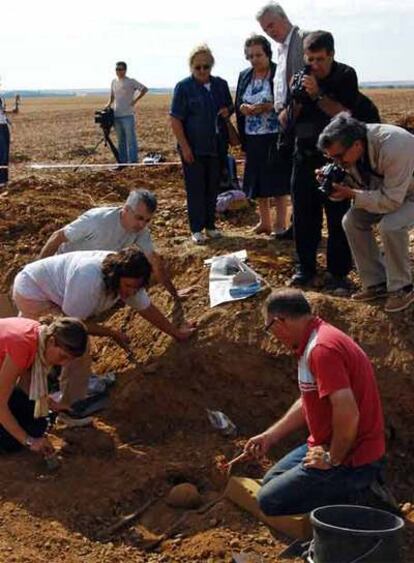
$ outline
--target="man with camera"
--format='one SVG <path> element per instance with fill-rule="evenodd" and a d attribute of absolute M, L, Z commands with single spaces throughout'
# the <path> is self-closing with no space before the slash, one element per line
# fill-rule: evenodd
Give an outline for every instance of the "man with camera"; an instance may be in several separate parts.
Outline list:
<path fill-rule="evenodd" d="M 152 266 L 156 279 L 164 286 L 174 299 L 179 299 L 179 294 L 167 272 L 161 256 L 155 251 L 148 226 L 157 208 L 157 200 L 155 195 L 147 190 L 140 189 L 131 191 L 123 207 L 102 207 L 90 209 L 68 225 L 54 232 L 45 244 L 40 253 L 40 258 L 69 252 L 91 250 L 106 250 L 119 251 L 131 245 L 137 245 L 144 254 Z"/>
<path fill-rule="evenodd" d="M 334 40 L 332 34 L 323 30 L 309 33 L 304 40 L 304 47 L 306 67 L 292 81 L 289 106 L 279 118 L 286 128 L 293 128 L 295 139 L 295 148 L 292 179 L 292 190 L 295 238 L 297 255 L 297 269 L 290 282 L 294 286 L 311 286 L 316 273 L 318 244 L 320 244 L 324 209 L 326 214 L 328 231 L 327 252 L 327 288 L 339 294 L 349 289 L 347 277 L 352 267 L 351 253 L 342 226 L 342 219 L 349 207 L 349 201 L 332 202 L 318 190 L 318 182 L 315 176 L 315 169 L 320 169 L 326 161 L 317 148 L 318 136 L 333 116 L 344 110 L 353 111 L 359 96 L 357 76 L 353 68 L 334 60 Z"/>
<path fill-rule="evenodd" d="M 112 81 L 110 97 L 107 107 L 113 106 L 114 112 L 114 126 L 118 141 L 119 163 L 134 163 L 138 162 L 138 148 L 135 127 L 135 106 L 140 99 L 148 92 L 148 88 L 136 80 L 126 76 L 127 66 L 124 61 L 116 63 L 116 73 L 117 77 Z"/>
<path fill-rule="evenodd" d="M 278 44 L 277 63 L 274 81 L 275 110 L 279 114 L 286 107 L 289 86 L 292 76 L 302 68 L 304 55 L 303 48 L 303 41 L 305 32 L 292 24 L 280 3 L 270 2 L 259 10 L 256 17 L 264 32 Z M 288 180 L 286 188 L 286 194 L 290 194 L 290 181 L 292 166 L 292 158 L 293 148 L 290 138 L 282 133 L 279 137 L 277 156 L 277 167 L 283 169 L 284 175 Z M 284 231 L 275 233 L 275 238 L 279 240 L 293 240 L 293 227 L 291 226 Z M 279 199 L 279 212 L 283 211 L 286 217 L 286 209 L 288 201 L 286 196 L 285 201 L 285 209 L 283 210 L 281 199 Z"/>
<path fill-rule="evenodd" d="M 332 197 L 345 201 L 353 200 L 353 205 L 343 219 L 343 226 L 351 248 L 363 287 L 362 291 L 352 295 L 355 301 L 370 301 L 386 296 L 385 312 L 397 312 L 406 309 L 414 300 L 414 295 L 409 250 L 409 230 L 414 224 L 414 136 L 402 128 L 386 124 L 365 124 L 342 112 L 333 119 L 321 133 L 318 143 L 319 148 L 347 171 L 342 181 L 334 183 Z M 383 255 L 379 250 L 373 229 L 377 225 L 383 248 Z"/>

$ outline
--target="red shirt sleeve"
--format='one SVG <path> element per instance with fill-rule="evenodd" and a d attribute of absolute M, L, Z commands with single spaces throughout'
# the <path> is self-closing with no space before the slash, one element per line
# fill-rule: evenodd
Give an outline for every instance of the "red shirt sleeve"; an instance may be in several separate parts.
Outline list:
<path fill-rule="evenodd" d="M 341 355 L 335 350 L 329 347 L 322 345 L 318 345 L 312 350 L 309 362 L 309 367 L 317 382 L 319 399 L 330 395 L 336 391 L 343 389 L 350 388 L 351 386 L 347 368 Z"/>

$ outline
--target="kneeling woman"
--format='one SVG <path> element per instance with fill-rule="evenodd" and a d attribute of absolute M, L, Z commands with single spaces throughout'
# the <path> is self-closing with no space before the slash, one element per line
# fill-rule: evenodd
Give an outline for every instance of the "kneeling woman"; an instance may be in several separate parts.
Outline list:
<path fill-rule="evenodd" d="M 77 317 L 84 320 L 90 335 L 111 337 L 124 349 L 128 343 L 128 338 L 124 333 L 97 322 L 96 316 L 109 311 L 117 302 L 122 301 L 138 311 L 142 317 L 161 330 L 179 341 L 186 340 L 195 330 L 190 327 L 177 328 L 152 304 L 144 288 L 148 285 L 151 272 L 151 266 L 144 254 L 135 247 L 129 247 L 116 253 L 109 251 L 81 251 L 52 256 L 29 264 L 16 276 L 13 288 L 13 298 L 21 315 L 30 318 L 36 318 L 47 313 L 63 314 Z M 88 380 L 91 374 L 91 358 L 87 352 L 83 357 L 71 363 L 63 369 L 61 374 L 62 408 L 66 408 L 86 396 Z M 76 373 L 76 377 L 71 377 L 71 373 Z"/>
<path fill-rule="evenodd" d="M 32 451 L 41 453 L 46 456 L 53 452 L 53 447 L 44 435 L 48 425 L 49 402 L 47 376 L 52 366 L 63 366 L 85 353 L 88 338 L 86 328 L 80 320 L 71 318 L 61 318 L 55 321 L 49 326 L 41 325 L 38 321 L 21 318 L 0 319 L 0 452 L 9 452 L 16 451 L 25 446 Z"/>

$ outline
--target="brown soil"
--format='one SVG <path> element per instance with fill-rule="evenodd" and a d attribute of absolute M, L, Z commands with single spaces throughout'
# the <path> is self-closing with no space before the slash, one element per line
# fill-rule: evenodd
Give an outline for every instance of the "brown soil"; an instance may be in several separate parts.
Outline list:
<path fill-rule="evenodd" d="M 122 203 L 131 187 L 148 187 L 156 192 L 160 205 L 152 229 L 157 245 L 168 261 L 177 287 L 194 287 L 184 304 L 186 318 L 198 320 L 199 332 L 189 343 L 177 344 L 126 309 L 117 310 L 108 322 L 127 331 L 140 366 L 131 365 L 125 353 L 109 340 L 97 338 L 93 346 L 96 373 L 114 370 L 119 374 L 110 409 L 97 418 L 93 428 L 73 430 L 56 427 L 52 438 L 63 460 L 59 472 L 48 474 L 38 459 L 26 452 L 1 459 L 0 562 L 152 562 L 232 561 L 232 552 L 254 552 L 267 561 L 276 561 L 290 540 L 270 533 L 268 529 L 223 499 L 204 513 L 194 510 L 182 520 L 171 538 L 160 542 L 160 537 L 184 512 L 166 505 L 163 497 L 176 483 L 195 483 L 203 497 L 203 506 L 219 497 L 223 483 L 217 480 L 216 466 L 223 454 L 229 458 L 238 453 L 244 440 L 267 426 L 287 408 L 297 394 L 294 359 L 283 348 L 264 335 L 260 307 L 267 292 L 251 299 L 210 310 L 208 302 L 208 271 L 202 261 L 213 254 L 247 248 L 250 263 L 273 288 L 284 284 L 292 271 L 293 253 L 290 243 L 274 243 L 263 237 L 246 234 L 256 220 L 254 208 L 220 223 L 227 237 L 204 248 L 194 248 L 188 241 L 185 206 L 180 170 L 175 167 L 117 172 L 77 173 L 47 172 L 30 174 L 23 167 L 23 155 L 35 161 L 80 160 L 73 147 L 89 148 L 95 139 L 90 120 L 94 104 L 83 100 L 79 110 L 76 101 L 26 101 L 16 121 L 13 153 L 21 156 L 8 191 L 0 197 L 0 291 L 6 291 L 20 267 L 35 258 L 49 234 L 95 204 Z M 413 502 L 414 468 L 413 394 L 414 322 L 412 310 L 396 315 L 385 315 L 380 304 L 357 304 L 316 291 L 309 294 L 317 312 L 358 340 L 374 362 L 383 400 L 389 438 L 389 481 L 400 502 Z M 145 101 L 141 131 L 143 152 L 162 148 L 169 159 L 175 156 L 166 124 L 166 100 L 153 97 Z M 205 408 L 223 410 L 239 428 L 239 437 L 230 439 L 218 435 L 209 425 Z M 156 500 L 140 519 L 111 536 L 104 537 L 108 527 L 152 498 Z M 156 285 L 149 290 L 155 303 L 173 318 L 179 318 L 170 297 Z M 247 462 L 236 467 L 234 473 L 259 477 L 270 464 L 270 460 L 262 465 Z M 405 561 L 413 561 L 414 537 L 409 529 Z M 298 441 L 299 436 L 271 453 L 274 459 Z M 93 160 L 107 162 L 111 155 L 103 149 Z"/>

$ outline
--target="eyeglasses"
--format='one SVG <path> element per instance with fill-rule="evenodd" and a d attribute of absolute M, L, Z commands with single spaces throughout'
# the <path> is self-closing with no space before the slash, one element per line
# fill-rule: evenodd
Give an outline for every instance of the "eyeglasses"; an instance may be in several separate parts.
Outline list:
<path fill-rule="evenodd" d="M 126 69 L 122 67 L 116 67 L 116 71 L 126 71 Z"/>
<path fill-rule="evenodd" d="M 275 316 L 266 324 L 264 330 L 266 331 L 264 332 L 269 332 L 274 323 L 277 321 L 283 322 L 284 320 L 285 319 Z"/>
<path fill-rule="evenodd" d="M 138 221 L 148 223 L 150 222 L 152 217 L 146 217 L 140 214 L 135 213 L 130 207 L 127 207 L 128 210 L 131 216 L 133 216 L 136 221 Z"/>
<path fill-rule="evenodd" d="M 263 53 L 257 53 L 259 54 L 246 55 L 246 59 L 249 60 L 255 59 L 256 58 L 258 59 L 263 57 L 266 55 Z"/>
<path fill-rule="evenodd" d="M 351 147 L 348 147 L 343 150 L 334 154 L 328 153 L 325 154 L 326 157 L 331 160 L 335 160 L 339 161 L 343 159 L 343 158 Z"/>
<path fill-rule="evenodd" d="M 203 70 L 209 70 L 211 69 L 211 65 L 196 65 L 198 66 L 194 66 L 194 69 L 198 71 Z"/>
<path fill-rule="evenodd" d="M 306 56 L 305 58 L 307 63 L 310 64 L 316 63 L 317 64 L 322 64 L 326 62 L 331 60 L 331 57 L 329 56 L 314 56 L 310 55 L 312 56 Z"/>

